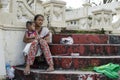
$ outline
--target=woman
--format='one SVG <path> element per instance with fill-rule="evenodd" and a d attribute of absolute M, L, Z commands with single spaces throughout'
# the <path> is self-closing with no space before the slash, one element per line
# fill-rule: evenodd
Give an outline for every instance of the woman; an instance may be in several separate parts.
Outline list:
<path fill-rule="evenodd" d="M 50 67 L 46 70 L 49 71 L 53 71 L 54 69 L 54 64 L 52 59 L 51 54 L 49 47 L 47 43 L 51 42 L 50 41 L 49 32 L 48 28 L 44 27 L 42 27 L 43 22 L 44 20 L 44 16 L 40 14 L 39 14 L 35 16 L 34 19 L 36 32 L 38 33 L 38 40 L 37 38 L 38 42 L 34 42 L 35 39 L 31 39 L 29 38 L 28 40 L 25 34 L 23 41 L 26 43 L 32 42 L 30 49 L 27 56 L 26 62 L 26 66 L 24 72 L 25 74 L 29 74 L 30 72 L 30 65 L 32 65 L 35 59 L 36 54 L 38 50 L 39 47 L 42 51 L 44 55 L 49 66 Z M 40 44 L 40 46 L 37 45 Z"/>

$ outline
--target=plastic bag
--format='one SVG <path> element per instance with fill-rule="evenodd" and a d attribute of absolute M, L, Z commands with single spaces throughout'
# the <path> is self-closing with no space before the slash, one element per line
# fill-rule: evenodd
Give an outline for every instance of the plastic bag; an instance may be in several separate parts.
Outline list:
<path fill-rule="evenodd" d="M 8 62 L 6 65 L 6 69 L 7 77 L 10 79 L 14 78 L 15 75 L 14 74 L 15 69 L 13 67 L 12 68 Z"/>
<path fill-rule="evenodd" d="M 113 79 L 118 78 L 119 78 L 118 72 L 120 69 L 120 65 L 118 64 L 108 63 L 110 64 L 103 65 L 98 67 L 94 67 L 94 71 L 101 73 L 102 73 L 108 77 Z"/>
<path fill-rule="evenodd" d="M 61 39 L 60 43 L 63 44 L 73 44 L 74 42 L 72 37 L 68 37 L 64 38 L 61 38 Z"/>

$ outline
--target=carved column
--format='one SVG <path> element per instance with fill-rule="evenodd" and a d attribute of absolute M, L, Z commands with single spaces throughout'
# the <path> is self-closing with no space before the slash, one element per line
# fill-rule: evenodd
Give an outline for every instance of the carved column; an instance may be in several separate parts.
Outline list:
<path fill-rule="evenodd" d="M 92 5 L 88 2 L 86 3 L 84 3 L 83 6 L 84 7 L 83 12 L 84 16 L 88 16 L 88 10 L 91 6 Z"/>
<path fill-rule="evenodd" d="M 58 28 L 65 27 L 65 7 L 66 3 L 62 1 L 58 0 L 53 0 L 49 1 L 43 4 L 45 17 L 46 17 L 46 24 L 48 24 L 47 21 L 48 23 L 47 19 L 48 17 L 50 27 Z"/>
<path fill-rule="evenodd" d="M 100 29 L 104 28 L 104 30 L 108 30 L 109 31 L 110 30 L 111 32 L 112 28 L 111 24 L 112 20 L 112 11 L 110 10 L 103 9 L 101 10 L 97 10 L 92 12 L 93 14 L 92 26 L 91 29 L 97 29 L 102 30 Z"/>

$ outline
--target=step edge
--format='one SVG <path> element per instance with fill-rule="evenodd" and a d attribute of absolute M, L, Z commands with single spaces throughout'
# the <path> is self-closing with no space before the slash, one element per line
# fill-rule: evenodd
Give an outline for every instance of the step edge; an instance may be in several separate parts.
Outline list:
<path fill-rule="evenodd" d="M 80 71 L 76 70 L 57 70 L 50 72 L 45 71 L 47 70 L 35 69 L 31 69 L 31 71 L 30 72 L 44 74 L 99 74 L 101 73 L 97 73 L 92 71 L 82 71 L 78 70 Z M 24 68 L 16 67 L 15 69 L 24 71 Z"/>
<path fill-rule="evenodd" d="M 108 58 L 106 59 L 113 58 L 120 58 L 120 56 L 51 56 L 54 58 Z"/>
<path fill-rule="evenodd" d="M 99 47 L 99 45 L 106 46 L 120 46 L 120 44 L 115 43 L 117 44 L 107 44 L 109 43 L 103 44 L 97 43 L 85 44 L 57 44 L 51 43 L 53 44 L 49 44 L 50 46 L 54 45 L 58 45 L 56 46 L 61 45 L 66 45 L 64 46 L 69 45 L 69 46 L 76 45 L 96 45 L 94 46 L 98 45 Z"/>

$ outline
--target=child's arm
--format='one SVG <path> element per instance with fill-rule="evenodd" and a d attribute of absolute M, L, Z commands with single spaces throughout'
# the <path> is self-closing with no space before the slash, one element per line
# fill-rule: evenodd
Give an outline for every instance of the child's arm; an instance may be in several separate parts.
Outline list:
<path fill-rule="evenodd" d="M 35 39 L 37 37 L 33 34 L 30 35 L 32 36 L 28 36 L 27 32 L 26 34 L 26 38 L 29 39 Z"/>
<path fill-rule="evenodd" d="M 29 43 L 33 41 L 34 41 L 35 37 L 34 39 L 29 37 L 28 36 L 27 32 L 26 31 L 23 39 L 23 42 L 28 43 Z"/>

